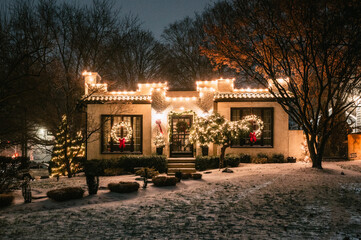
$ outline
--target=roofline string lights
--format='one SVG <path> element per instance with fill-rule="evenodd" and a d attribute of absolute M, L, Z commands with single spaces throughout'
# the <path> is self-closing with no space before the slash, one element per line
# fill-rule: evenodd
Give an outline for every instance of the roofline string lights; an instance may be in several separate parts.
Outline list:
<path fill-rule="evenodd" d="M 234 89 L 234 83 L 235 79 L 225 79 L 221 78 L 216 80 L 212 80 L 196 81 L 198 96 L 179 96 L 175 97 L 167 96 L 166 92 L 168 91 L 168 82 L 140 83 L 138 83 L 138 89 L 135 91 L 115 91 L 107 92 L 107 83 L 98 83 L 101 77 L 96 73 L 85 71 L 81 74 L 85 77 L 94 76 L 87 79 L 89 85 L 97 88 L 102 91 L 89 96 L 88 100 L 95 101 L 129 101 L 133 100 L 138 101 L 152 101 L 152 96 L 154 91 L 161 92 L 161 90 L 167 102 L 185 102 L 196 101 L 199 97 L 203 97 L 205 92 L 209 92 L 213 93 L 215 99 L 226 98 L 274 98 L 267 88 L 260 88 L 256 89 L 246 88 Z M 227 92 L 223 91 L 218 92 L 217 90 L 223 88 L 222 84 L 228 84 L 230 87 Z"/>

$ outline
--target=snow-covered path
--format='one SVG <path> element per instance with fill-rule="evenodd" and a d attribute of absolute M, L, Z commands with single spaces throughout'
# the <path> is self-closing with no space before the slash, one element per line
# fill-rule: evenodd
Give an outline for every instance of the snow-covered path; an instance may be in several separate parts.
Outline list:
<path fill-rule="evenodd" d="M 310 169 L 309 164 L 300 163 L 292 164 L 270 164 L 260 165 L 246 164 L 234 169 L 235 173 L 229 174 L 213 170 L 211 174 L 204 174 L 201 181 L 185 180 L 173 188 L 157 188 L 150 185 L 146 190 L 140 189 L 137 194 L 122 195 L 102 190 L 95 196 L 87 196 L 81 200 L 59 203 L 48 200 L 38 200 L 30 204 L 19 204 L 0 210 L 0 239 L 235 239 L 250 238 L 254 239 L 285 238 L 302 239 L 327 238 L 361 238 L 361 161 L 337 163 L 324 163 L 325 170 Z M 60 184 L 85 186 L 85 179 L 80 177 Z M 101 178 L 101 185 L 105 186 L 110 181 L 120 181 L 119 177 Z M 48 183 L 33 188 L 39 191 L 52 186 Z M 134 175 L 121 178 L 134 179 Z M 346 175 L 341 175 L 342 170 Z"/>

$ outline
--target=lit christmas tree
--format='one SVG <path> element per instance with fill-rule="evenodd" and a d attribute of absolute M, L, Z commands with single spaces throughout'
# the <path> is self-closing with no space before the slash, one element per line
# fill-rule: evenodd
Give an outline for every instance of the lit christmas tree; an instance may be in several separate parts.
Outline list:
<path fill-rule="evenodd" d="M 66 115 L 63 115 L 61 124 L 60 124 L 58 133 L 56 135 L 56 143 L 54 147 L 51 161 L 53 162 L 52 174 L 54 175 L 58 174 L 67 175 L 70 179 L 80 168 L 80 164 L 79 159 L 85 156 L 85 145 L 83 141 L 83 137 L 81 131 L 77 132 L 74 136 L 71 136 L 70 131 L 70 127 L 67 120 Z"/>

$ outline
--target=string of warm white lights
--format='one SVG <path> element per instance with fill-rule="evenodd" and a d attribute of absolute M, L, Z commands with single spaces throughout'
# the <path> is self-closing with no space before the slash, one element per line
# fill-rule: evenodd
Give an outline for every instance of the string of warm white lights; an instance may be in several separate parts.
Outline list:
<path fill-rule="evenodd" d="M 111 135 L 112 139 L 116 142 L 120 140 L 119 139 L 123 136 L 118 135 L 117 133 L 119 132 L 120 128 L 124 127 L 126 130 L 126 132 L 125 141 L 129 141 L 132 137 L 132 135 L 133 131 L 131 127 L 128 123 L 124 122 L 119 122 L 112 127 L 111 131 Z"/>
<path fill-rule="evenodd" d="M 209 80 L 200 81 L 196 81 L 198 96 L 188 97 L 190 96 L 179 96 L 175 97 L 167 96 L 168 84 L 167 82 L 150 83 L 139 83 L 137 91 L 117 91 L 107 92 L 107 83 L 100 83 L 96 80 L 99 76 L 97 73 L 85 72 L 83 74 L 88 81 L 88 85 L 99 89 L 102 93 L 97 93 L 93 96 L 89 96 L 87 100 L 94 101 L 152 101 L 153 91 L 160 92 L 164 95 L 166 101 L 183 102 L 195 101 L 200 98 L 203 98 L 206 92 L 214 94 L 214 99 L 231 98 L 274 98 L 275 96 L 271 94 L 267 88 L 263 89 L 259 88 L 257 89 L 245 88 L 235 89 L 234 86 L 235 79 L 225 79 L 221 78 L 216 80 L 207 81 Z M 219 90 L 225 87 L 227 88 L 227 92 Z"/>
<path fill-rule="evenodd" d="M 191 101 L 191 100 L 193 101 L 197 100 L 197 97 L 166 97 L 166 101 L 183 101 L 181 102 L 186 101 Z"/>

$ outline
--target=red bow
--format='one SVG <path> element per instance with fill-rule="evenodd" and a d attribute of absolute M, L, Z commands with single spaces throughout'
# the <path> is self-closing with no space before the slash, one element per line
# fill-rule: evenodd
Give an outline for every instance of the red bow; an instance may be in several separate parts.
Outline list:
<path fill-rule="evenodd" d="M 256 142 L 257 138 L 256 140 L 256 133 L 254 132 L 250 132 L 249 137 L 250 137 L 250 141 L 253 143 Z"/>
<path fill-rule="evenodd" d="M 161 125 L 161 120 L 156 120 L 156 123 L 159 127 L 160 133 L 163 134 L 163 133 L 160 123 Z"/>
<path fill-rule="evenodd" d="M 125 148 L 125 138 L 119 138 L 119 147 L 120 149 Z"/>

